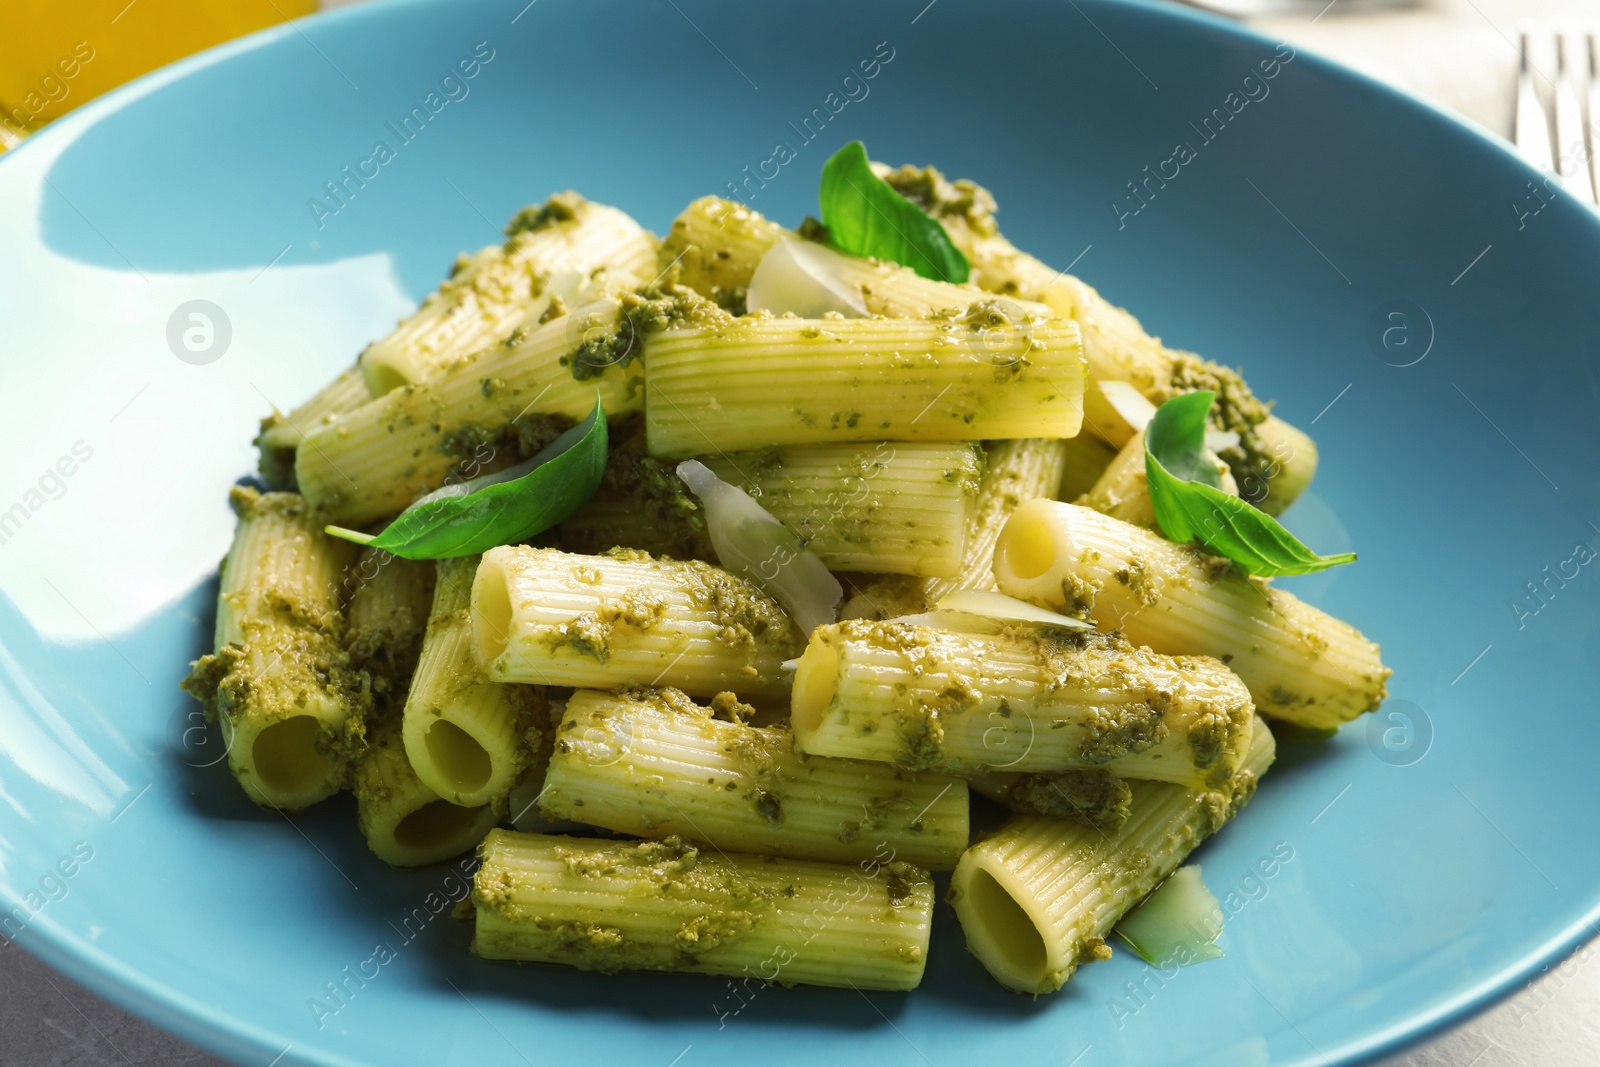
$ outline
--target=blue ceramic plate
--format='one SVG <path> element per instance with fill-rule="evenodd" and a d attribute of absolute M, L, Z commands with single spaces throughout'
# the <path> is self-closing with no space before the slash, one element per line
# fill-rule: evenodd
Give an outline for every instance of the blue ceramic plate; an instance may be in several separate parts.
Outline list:
<path fill-rule="evenodd" d="M 1591 726 L 1600 673 L 1596 383 L 1600 225 L 1575 200 L 1543 190 L 1498 142 L 1343 70 L 1176 8 L 1075 0 L 828 2 L 788 8 L 710 0 L 652 3 L 486 0 L 379 4 L 287 26 L 189 60 L 80 110 L 0 160 L 0 814 L 0 924 L 19 944 L 131 1009 L 245 1064 L 862 1063 L 1284 1064 L 1353 1062 L 1445 1024 L 1511 988 L 1586 934 L 1600 904 L 1600 853 L 1580 830 L 1600 807 L 1600 735 Z M 1221 959 L 1163 978 L 1125 951 L 1037 1001 L 1001 992 L 964 951 L 952 915 L 942 909 L 926 983 L 914 994 L 734 989 L 713 979 L 594 975 L 477 963 L 446 907 L 464 886 L 456 867 L 397 874 L 366 854 L 345 799 L 292 819 L 251 807 L 219 764 L 220 746 L 176 684 L 208 642 L 215 566 L 231 534 L 223 490 L 253 465 L 252 421 L 309 394 L 436 283 L 458 249 L 489 243 L 516 207 L 567 186 L 625 208 L 659 232 L 691 197 L 737 187 L 756 208 L 790 222 L 813 210 L 820 163 L 857 136 L 882 160 L 929 162 L 990 185 L 1018 244 L 1089 279 L 1169 341 L 1240 366 L 1283 415 L 1317 435 L 1323 468 L 1290 524 L 1320 552 L 1358 548 L 1362 561 L 1293 586 L 1381 641 L 1395 672 L 1391 705 L 1320 746 L 1289 746 L 1252 806 L 1200 858 L 1229 913 Z M 218 307 L 214 335 L 169 344 L 196 299 Z"/>

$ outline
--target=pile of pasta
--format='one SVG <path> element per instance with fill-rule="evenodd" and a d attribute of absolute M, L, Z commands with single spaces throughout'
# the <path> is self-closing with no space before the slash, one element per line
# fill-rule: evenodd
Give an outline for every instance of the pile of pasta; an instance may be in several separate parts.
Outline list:
<path fill-rule="evenodd" d="M 1311 439 L 1273 416 L 1233 371 L 1164 345 L 1086 284 L 1017 250 L 997 230 L 986 190 L 911 167 L 879 173 L 941 223 L 972 265 L 972 284 L 932 281 L 903 266 L 825 251 L 838 282 L 867 314 L 810 318 L 748 310 L 750 280 L 767 254 L 806 240 L 742 205 L 711 196 L 690 204 L 660 241 L 618 210 L 564 192 L 512 219 L 504 244 L 459 257 L 443 285 L 319 395 L 262 423 L 262 481 L 232 490 L 238 530 L 222 570 L 214 646 L 184 684 L 218 718 L 234 776 L 254 802 L 292 812 L 351 788 L 371 851 L 397 867 L 435 863 L 477 847 L 472 948 L 479 957 L 881 989 L 915 988 L 925 971 L 935 892 L 930 872 L 953 871 L 948 892 L 972 952 L 1005 987 L 1032 994 L 1058 989 L 1080 964 L 1107 956 L 1110 930 L 1249 800 L 1275 751 L 1265 719 L 1325 731 L 1379 705 L 1388 673 L 1374 644 L 1346 624 L 1197 548 L 1161 537 L 1144 486 L 1142 427 L 1158 404 L 1185 391 L 1214 389 L 1230 489 L 1278 513 L 1307 486 L 1317 463 Z M 476 556 L 417 562 L 327 536 L 329 522 L 375 530 L 428 490 L 526 459 L 591 411 L 600 392 L 613 445 L 599 493 L 553 531 Z M 841 580 L 847 594 L 838 618 L 804 632 L 757 580 L 719 568 L 704 510 L 673 472 L 689 456 L 753 496 Z M 1084 629 L 938 609 L 959 590 L 995 591 L 1094 624 Z M 973 792 L 1012 810 L 1008 821 L 974 841 L 968 805 Z"/>

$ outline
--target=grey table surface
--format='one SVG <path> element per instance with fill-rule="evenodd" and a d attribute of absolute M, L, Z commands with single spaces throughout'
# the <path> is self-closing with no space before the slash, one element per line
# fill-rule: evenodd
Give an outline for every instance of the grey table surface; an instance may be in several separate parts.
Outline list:
<path fill-rule="evenodd" d="M 1295 10 L 1248 20 L 1258 30 L 1339 60 L 1457 113 L 1502 136 L 1510 132 L 1519 22 L 1527 17 L 1563 23 L 1600 16 L 1595 0 L 1431 0 L 1399 11 L 1364 8 L 1355 0 L 1318 1 Z M 0 938 L 0 1067 L 225 1067 L 224 1062 L 118 1009 Z M 1552 966 L 1503 1003 L 1401 1056 L 1386 1060 L 1380 1067 L 1556 1067 L 1600 1061 L 1600 945 L 1593 942 Z M 243 1067 L 270 1067 L 264 1062 Z"/>

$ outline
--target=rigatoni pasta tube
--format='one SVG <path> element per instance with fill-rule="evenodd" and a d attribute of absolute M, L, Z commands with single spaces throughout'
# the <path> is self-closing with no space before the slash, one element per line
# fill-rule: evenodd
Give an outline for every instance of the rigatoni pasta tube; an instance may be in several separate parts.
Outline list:
<path fill-rule="evenodd" d="M 896 318 L 921 318 L 937 312 L 958 312 L 987 297 L 984 291 L 974 286 L 924 278 L 908 267 L 892 262 L 847 254 L 814 242 L 798 241 L 776 246 L 772 253 L 791 263 L 800 258 L 807 264 L 806 273 L 829 279 L 836 300 L 849 293 L 857 299 L 844 301 L 855 315 L 865 314 Z M 763 282 L 762 270 L 757 270 L 746 298 L 754 311 L 762 306 L 776 314 L 787 312 L 804 314 L 800 308 L 787 304 L 797 295 L 784 284 L 775 283 L 770 290 Z M 1049 317 L 1052 313 L 1044 304 L 1006 300 L 999 302 L 1010 313 L 1029 313 Z M 759 305 L 760 298 L 773 299 L 778 306 Z"/>
<path fill-rule="evenodd" d="M 758 452 L 707 455 L 702 459 L 717 476 L 752 493 L 763 507 L 788 527 L 832 570 L 953 577 L 962 572 L 969 526 L 978 497 L 983 458 L 972 442 L 878 442 L 864 445 L 829 444 L 776 447 Z"/>
<path fill-rule="evenodd" d="M 498 817 L 488 804 L 464 808 L 441 799 L 418 778 L 406 755 L 397 723 L 387 723 L 375 730 L 355 768 L 354 785 L 359 825 L 371 851 L 385 862 L 398 867 L 415 867 L 439 862 L 474 848 L 495 824 Z"/>
<path fill-rule="evenodd" d="M 800 445 L 700 457 L 718 477 L 751 493 L 766 510 L 790 528 L 828 568 L 868 573 L 955 574 L 961 569 L 967 530 L 983 465 L 981 452 L 970 442 L 876 442 L 868 444 Z M 588 554 L 625 545 L 676 558 L 716 559 L 702 509 L 675 473 L 675 462 L 649 456 L 640 441 L 612 448 L 601 488 L 582 509 L 562 524 L 563 547 Z"/>
<path fill-rule="evenodd" d="M 1194 848 L 1234 816 L 1253 795 L 1257 780 L 1271 764 L 1275 750 L 1269 729 L 1258 718 L 1253 729 L 1249 753 L 1234 780 L 1218 791 L 1196 791 L 1157 782 L 1133 782 L 1129 819 L 1111 833 L 1070 820 L 1031 815 L 1017 818 L 967 851 L 958 864 L 949 895 L 972 952 L 1001 984 L 1017 992 L 1037 994 L 1059 990 L 1080 964 L 1111 956 L 1105 940 L 1118 920 L 1178 867 Z"/>
<path fill-rule="evenodd" d="M 453 362 L 505 339 L 559 271 L 586 275 L 600 268 L 614 268 L 647 278 L 654 276 L 655 242 L 633 219 L 614 207 L 588 201 L 574 192 L 556 194 L 537 208 L 526 208 L 509 223 L 506 242 L 458 258 L 450 277 L 387 336 L 366 347 L 359 364 L 370 396 L 381 396 L 396 388 L 429 379 Z"/>
<path fill-rule="evenodd" d="M 336 522 L 355 525 L 400 512 L 421 494 L 444 484 L 453 469 L 473 477 L 484 464 L 535 452 L 594 407 L 597 386 L 609 415 L 629 410 L 628 395 L 636 389 L 637 365 L 614 362 L 594 377 L 580 380 L 569 367 L 582 342 L 569 316 L 560 316 L 512 344 L 482 350 L 428 383 L 401 387 L 308 434 L 296 454 L 296 477 L 303 493 Z M 594 317 L 596 327 L 616 336 L 620 307 L 609 301 L 605 307 L 582 309 L 577 314 Z"/>
<path fill-rule="evenodd" d="M 680 283 L 725 306 L 743 302 L 743 292 L 760 260 L 770 247 L 789 233 L 785 228 L 741 204 L 715 196 L 705 196 L 691 203 L 674 221 L 659 250 L 659 270 L 678 269 Z"/>
<path fill-rule="evenodd" d="M 327 797 L 345 785 L 369 701 L 343 647 L 344 621 L 340 609 L 340 575 L 354 558 L 354 546 L 324 535 L 320 518 L 299 495 L 234 488 L 229 500 L 239 520 L 233 543 L 221 572 L 213 654 L 198 660 L 182 686 L 219 720 L 231 771 L 254 802 L 294 811 Z"/>
<path fill-rule="evenodd" d="M 959 564 L 952 573 L 925 578 L 852 583 L 853 591 L 841 611 L 841 618 L 882 619 L 932 610 L 943 597 L 958 590 L 995 590 L 992 568 L 993 546 L 1012 511 L 1023 501 L 1040 496 L 1055 496 L 1065 470 L 1070 446 L 1084 438 L 1069 439 L 1029 438 L 985 442 L 982 447 L 983 463 Z"/>
<path fill-rule="evenodd" d="M 317 393 L 287 414 L 276 412 L 263 420 L 256 443 L 260 451 L 259 469 L 264 479 L 275 489 L 291 489 L 294 485 L 294 465 L 297 448 L 307 432 L 328 423 L 370 401 L 371 396 L 357 364 L 348 369 Z"/>
<path fill-rule="evenodd" d="M 1092 487 L 1074 502 L 1122 521 L 1145 528 L 1155 528 L 1157 523 L 1153 504 L 1148 491 L 1143 431 L 1139 430 L 1129 439 Z"/>
<path fill-rule="evenodd" d="M 782 664 L 799 650 L 799 638 L 792 623 L 776 603 L 752 583 L 703 562 L 656 559 L 636 550 L 615 550 L 595 557 L 521 546 L 505 546 L 484 554 L 472 592 L 472 626 L 478 660 L 494 680 L 604 689 L 633 685 L 668 685 L 694 695 L 709 696 L 725 690 L 750 698 L 785 695 L 788 687 Z"/>
<path fill-rule="evenodd" d="M 1063 442 L 1065 453 L 1061 481 L 1055 491 L 1043 495 L 1062 500 L 1073 500 L 1091 489 L 1119 452 L 1091 433 L 1082 432 L 1078 436 Z"/>
<path fill-rule="evenodd" d="M 1154 533 L 1075 505 L 1040 500 L 1020 508 L 1003 531 L 995 556 L 995 574 L 1003 593 L 1069 613 L 1086 615 L 1105 628 L 1118 627 L 1129 639 L 1164 653 L 1215 656 L 1230 666 L 1250 689 L 1257 711 L 1313 729 L 1332 728 L 1376 707 L 1384 700 L 1389 669 L 1382 664 L 1379 647 L 1349 625 L 1195 547 L 1175 544 Z"/>
<path fill-rule="evenodd" d="M 694 202 L 676 220 L 661 249 L 662 270 L 678 267 L 681 282 L 726 306 L 737 306 L 738 299 L 751 285 L 765 255 L 783 240 L 804 240 L 745 206 L 712 196 Z M 824 244 L 805 241 L 807 260 L 845 290 L 853 290 L 867 314 L 896 318 L 918 318 L 940 310 L 962 309 L 983 298 L 982 288 L 924 278 L 910 268 L 894 262 L 842 253 Z M 1038 302 L 1012 302 L 1017 307 L 1030 303 L 1034 312 L 1046 310 Z"/>
<path fill-rule="evenodd" d="M 1063 320 L 1008 315 L 996 302 L 986 300 L 961 313 L 920 319 L 800 319 L 757 316 L 724 325 L 665 330 L 646 340 L 646 426 L 651 453 L 679 457 L 779 445 L 882 440 L 969 440 L 977 438 L 1072 437 L 1080 428 L 1084 367 L 1077 327 Z"/>
<path fill-rule="evenodd" d="M 596 301 L 458 362 L 426 383 L 402 387 L 308 434 L 297 453 L 296 474 L 302 493 L 337 522 L 356 525 L 399 512 L 418 496 L 443 484 L 454 468 L 470 477 L 490 462 L 504 467 L 539 450 L 561 431 L 593 411 L 597 392 L 610 418 L 641 409 L 640 333 L 680 319 L 696 322 L 695 308 L 717 309 L 686 292 L 652 299 L 630 295 Z"/>
<path fill-rule="evenodd" d="M 612 842 L 493 830 L 483 842 L 472 897 L 474 920 L 473 952 L 481 958 L 558 963 L 605 973 L 634 970 L 715 974 L 792 984 L 899 990 L 917 987 L 925 967 L 933 904 L 933 884 L 924 871 L 902 862 L 839 865 L 799 860 L 716 853 L 681 841 Z"/>
<path fill-rule="evenodd" d="M 1200 657 L 1172 658 L 1134 646 L 1117 635 L 1042 627 L 1009 627 L 994 635 L 955 632 L 901 622 L 852 620 L 816 629 L 795 671 L 790 719 L 799 749 L 810 754 L 891 762 L 909 769 L 975 774 L 993 770 L 1050 771 L 1098 766 L 1119 775 L 1201 785 L 1228 781 L 1243 755 L 1252 711 L 1249 695 L 1237 678 L 1220 663 Z"/>
<path fill-rule="evenodd" d="M 632 689 L 611 694 L 581 689 L 572 695 L 558 730 L 539 803 L 545 817 L 570 819 L 637 836 L 657 838 L 678 834 L 728 851 L 850 863 L 888 856 L 934 870 L 950 870 L 968 843 L 968 797 L 965 783 L 957 779 L 904 772 L 886 764 L 805 756 L 797 751 L 787 726 L 754 727 L 735 720 L 754 711 L 722 695 L 705 708 L 675 689 Z"/>
<path fill-rule="evenodd" d="M 371 547 L 362 549 L 352 572 L 341 582 L 342 592 L 348 592 L 346 643 L 353 665 L 370 673 L 375 695 L 403 702 L 420 650 L 434 593 L 436 566 L 430 561 L 411 561 Z"/>
<path fill-rule="evenodd" d="M 951 592 L 970 589 L 993 590 L 992 561 L 994 545 L 1008 517 L 1021 502 L 1041 496 L 1054 496 L 1065 468 L 1068 441 L 1048 438 L 1026 438 L 985 442 L 985 463 L 958 574 L 924 582 L 923 596 L 930 607 Z"/>
<path fill-rule="evenodd" d="M 504 684 L 489 678 L 476 661 L 469 606 L 478 557 L 470 556 L 439 561 L 438 580 L 420 656 L 405 704 L 403 737 L 407 754 L 421 781 L 447 802 L 470 807 L 503 800 L 525 766 L 545 696 L 538 687 Z"/>

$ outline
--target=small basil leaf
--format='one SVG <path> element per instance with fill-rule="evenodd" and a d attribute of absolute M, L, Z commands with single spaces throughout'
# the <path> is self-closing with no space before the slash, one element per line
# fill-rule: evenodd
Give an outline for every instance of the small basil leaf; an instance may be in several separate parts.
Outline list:
<path fill-rule="evenodd" d="M 941 224 L 904 197 L 873 172 L 863 143 L 854 140 L 835 153 L 823 166 L 820 190 L 821 218 L 835 248 L 845 252 L 894 262 L 912 268 L 918 275 L 934 280 L 965 283 L 971 271 L 967 259 L 955 246 Z"/>
<path fill-rule="evenodd" d="M 1206 418 L 1215 395 L 1205 390 L 1172 398 L 1159 408 L 1145 430 L 1145 457 L 1148 489 L 1159 527 L 1169 539 L 1182 543 L 1196 542 L 1239 565 L 1250 574 L 1261 576 L 1309 574 L 1356 560 L 1354 552 L 1323 556 L 1314 553 L 1271 517 L 1242 500 L 1199 478 L 1217 479 L 1215 468 L 1204 446 Z"/>
<path fill-rule="evenodd" d="M 608 431 L 598 391 L 595 408 L 583 422 L 571 428 L 529 460 L 513 468 L 443 488 L 420 498 L 376 536 L 333 526 L 325 527 L 328 534 L 414 560 L 450 558 L 480 553 L 497 546 L 519 542 L 543 532 L 577 511 L 598 489 L 608 453 Z"/>
<path fill-rule="evenodd" d="M 1198 481 L 1217 489 L 1221 489 L 1220 473 L 1204 445 L 1209 410 L 1214 402 L 1214 392 L 1202 390 L 1174 397 L 1160 407 L 1167 414 L 1160 418 L 1153 417 L 1145 431 L 1146 448 L 1168 472 L 1181 481 Z"/>

